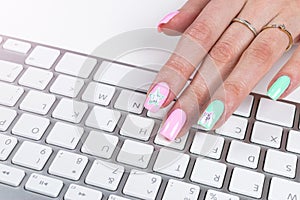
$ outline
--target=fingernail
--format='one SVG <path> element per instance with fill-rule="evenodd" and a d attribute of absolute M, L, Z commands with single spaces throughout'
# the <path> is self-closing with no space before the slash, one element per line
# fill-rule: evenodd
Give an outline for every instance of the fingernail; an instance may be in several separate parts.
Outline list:
<path fill-rule="evenodd" d="M 267 94 L 271 99 L 276 100 L 286 91 L 289 86 L 291 82 L 291 81 L 290 77 L 286 76 L 281 76 L 275 81 L 268 91 Z"/>
<path fill-rule="evenodd" d="M 209 130 L 211 130 L 222 115 L 224 111 L 224 104 L 223 102 L 219 100 L 214 100 L 216 101 L 211 102 L 202 115 L 197 123 L 206 129 Z"/>
<path fill-rule="evenodd" d="M 166 138 L 167 139 L 171 141 L 175 140 L 177 136 L 181 130 L 186 121 L 186 115 L 184 111 L 180 109 L 176 109 L 171 113 L 165 122 L 163 126 L 160 131 L 160 134 Z"/>
<path fill-rule="evenodd" d="M 157 112 L 161 107 L 166 100 L 168 96 L 169 92 L 169 87 L 167 83 L 163 82 L 162 82 L 155 85 L 149 94 L 143 106 L 151 112 Z"/>
<path fill-rule="evenodd" d="M 161 28 L 159 27 L 163 24 L 166 24 L 167 23 L 174 17 L 179 13 L 179 11 L 175 11 L 173 12 L 172 12 L 167 15 L 159 22 L 158 27 L 158 31 L 161 32 Z"/>

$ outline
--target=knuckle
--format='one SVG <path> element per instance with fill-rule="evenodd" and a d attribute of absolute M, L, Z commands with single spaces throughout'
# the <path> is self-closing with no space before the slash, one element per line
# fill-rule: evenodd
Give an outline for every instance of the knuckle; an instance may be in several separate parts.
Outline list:
<path fill-rule="evenodd" d="M 224 83 L 224 89 L 227 91 L 225 92 L 231 96 L 233 95 L 234 97 L 238 97 L 248 92 L 248 87 L 246 83 L 242 81 L 228 81 Z"/>
<path fill-rule="evenodd" d="M 208 93 L 208 89 L 206 85 L 207 84 L 199 84 L 195 85 L 191 85 L 191 91 L 193 94 L 197 99 L 198 104 L 202 106 L 207 98 L 211 98 L 210 97 Z"/>
<path fill-rule="evenodd" d="M 178 75 L 185 76 L 185 77 L 189 75 L 191 70 L 194 70 L 193 66 L 187 61 L 183 58 L 179 56 L 175 55 L 173 55 L 172 58 L 167 61 L 166 66 L 170 69 L 176 72 Z"/>
<path fill-rule="evenodd" d="M 228 63 L 232 61 L 235 57 L 234 48 L 232 44 L 228 42 L 219 42 L 221 43 L 217 43 L 212 50 L 211 49 L 210 55 L 212 58 L 214 60 L 221 63 Z"/>
<path fill-rule="evenodd" d="M 210 23 L 207 21 L 197 21 L 196 23 L 195 21 L 187 31 L 186 33 L 187 37 L 190 37 L 191 39 L 196 41 L 200 43 L 207 41 L 211 41 L 212 40 L 213 28 L 211 27 L 211 23 Z"/>
<path fill-rule="evenodd" d="M 253 60 L 257 63 L 259 64 L 263 64 L 267 62 L 272 56 L 273 54 L 273 50 L 270 45 L 270 43 L 266 40 L 262 40 L 255 43 L 247 50 L 246 50 L 245 54 L 248 58 Z"/>

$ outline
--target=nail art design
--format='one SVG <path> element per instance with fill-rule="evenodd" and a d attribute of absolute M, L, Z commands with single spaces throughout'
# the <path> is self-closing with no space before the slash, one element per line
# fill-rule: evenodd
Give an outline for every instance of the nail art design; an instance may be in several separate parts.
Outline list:
<path fill-rule="evenodd" d="M 159 22 L 158 26 L 158 30 L 161 32 L 160 26 L 163 24 L 166 24 L 167 23 L 179 13 L 179 11 L 175 11 L 173 12 L 172 12 L 167 15 Z"/>
<path fill-rule="evenodd" d="M 209 106 L 207 107 L 205 111 L 200 118 L 198 122 L 198 124 L 205 128 L 209 130 L 211 130 L 222 115 L 224 111 L 224 104 L 223 102 L 219 100 L 214 100 L 216 101 L 211 102 Z"/>
<path fill-rule="evenodd" d="M 158 106 L 161 100 L 162 100 L 166 97 L 160 93 L 160 88 L 157 88 L 155 92 L 151 94 L 149 94 L 150 98 L 149 102 L 147 102 L 151 105 Z"/>
<path fill-rule="evenodd" d="M 171 141 L 174 141 L 184 125 L 186 121 L 186 114 L 183 110 L 179 109 L 177 109 L 172 112 L 164 123 L 159 133 L 167 139 Z"/>
<path fill-rule="evenodd" d="M 276 100 L 286 91 L 289 86 L 291 82 L 291 80 L 289 76 L 281 76 L 275 81 L 268 91 L 267 94 L 271 99 Z"/>
<path fill-rule="evenodd" d="M 161 107 L 166 100 L 168 96 L 169 92 L 169 87 L 167 83 L 162 82 L 157 84 L 156 84 L 149 94 L 145 102 L 144 107 L 150 111 L 153 112 L 157 112 Z"/>

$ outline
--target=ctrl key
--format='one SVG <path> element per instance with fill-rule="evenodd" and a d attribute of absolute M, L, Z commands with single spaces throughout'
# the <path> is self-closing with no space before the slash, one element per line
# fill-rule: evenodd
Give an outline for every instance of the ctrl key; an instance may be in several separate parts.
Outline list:
<path fill-rule="evenodd" d="M 12 167 L 1 164 L 0 165 L 0 183 L 1 183 L 16 187 L 19 186 L 25 175 L 25 172 L 22 170 Z"/>
<path fill-rule="evenodd" d="M 63 187 L 63 182 L 59 180 L 41 175 L 34 173 L 29 177 L 29 178 L 26 184 L 25 185 L 25 189 L 26 189 L 33 192 L 41 194 L 46 196 L 53 197 L 53 198 L 58 196 L 60 192 Z"/>

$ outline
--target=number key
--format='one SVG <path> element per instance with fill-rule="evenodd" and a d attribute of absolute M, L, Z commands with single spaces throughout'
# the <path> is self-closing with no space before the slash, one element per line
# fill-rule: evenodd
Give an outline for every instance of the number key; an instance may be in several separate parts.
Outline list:
<path fill-rule="evenodd" d="M 73 180 L 78 180 L 83 172 L 84 169 L 87 164 L 88 160 L 88 158 L 87 157 L 72 153 L 60 150 L 57 154 L 50 167 L 49 168 L 49 173 L 55 175 Z"/>
<path fill-rule="evenodd" d="M 149 200 L 153 200 L 155 199 L 159 189 L 162 180 L 163 179 L 159 176 L 144 172 L 135 170 L 132 170 L 128 178 L 124 188 L 123 191 L 125 194 L 139 198 Z"/>
<path fill-rule="evenodd" d="M 166 189 L 162 200 L 184 199 L 193 200 L 197 200 L 200 192 L 200 187 L 198 186 L 187 183 L 184 183 L 184 182 L 171 179 L 169 181 Z"/>
<path fill-rule="evenodd" d="M 5 135 L 2 135 L 1 133 L 0 138 L 0 160 L 2 160 L 2 161 L 7 159 L 10 154 L 15 147 L 17 143 L 17 139 L 16 138 Z"/>
<path fill-rule="evenodd" d="M 39 144 L 26 141 L 24 141 L 12 159 L 12 163 L 19 165 L 36 170 L 42 170 L 42 169 L 46 163 L 52 153 L 52 148 Z"/>

